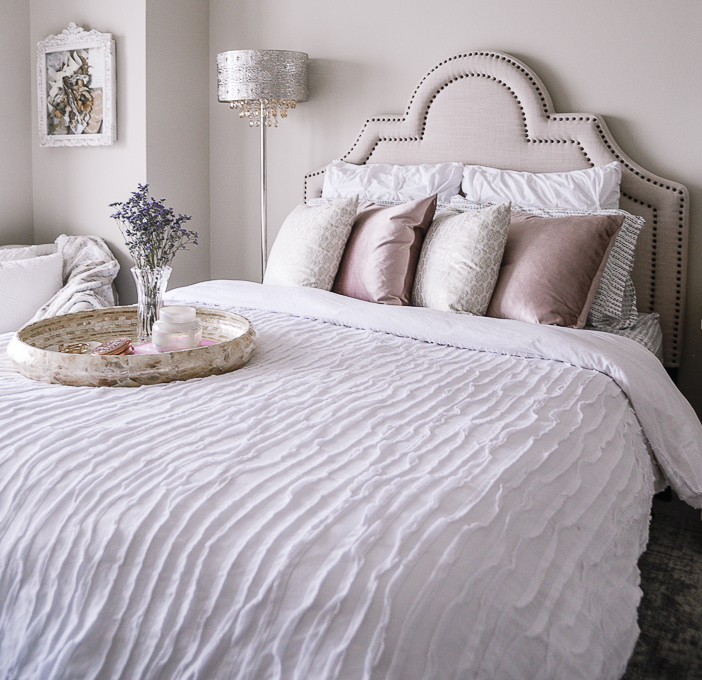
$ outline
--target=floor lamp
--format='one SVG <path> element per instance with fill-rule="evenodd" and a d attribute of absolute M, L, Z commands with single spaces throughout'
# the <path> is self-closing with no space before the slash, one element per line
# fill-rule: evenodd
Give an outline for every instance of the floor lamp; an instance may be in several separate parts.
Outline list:
<path fill-rule="evenodd" d="M 286 117 L 288 110 L 294 108 L 297 102 L 308 101 L 307 74 L 308 55 L 300 52 L 272 50 L 234 50 L 217 54 L 218 98 L 220 102 L 229 103 L 231 108 L 239 110 L 239 117 L 248 119 L 250 127 L 261 127 L 261 237 L 262 279 L 266 269 L 268 251 L 267 244 L 267 181 L 266 158 L 266 127 L 277 126 L 279 117 Z"/>

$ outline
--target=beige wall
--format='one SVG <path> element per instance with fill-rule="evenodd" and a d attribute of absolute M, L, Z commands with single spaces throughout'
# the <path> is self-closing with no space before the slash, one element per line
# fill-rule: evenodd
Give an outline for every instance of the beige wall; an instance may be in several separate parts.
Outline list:
<path fill-rule="evenodd" d="M 173 207 L 174 211 L 193 216 L 184 226 L 198 231 L 199 245 L 176 255 L 169 288 L 209 278 L 209 202 L 210 198 L 209 175 L 209 135 L 208 72 L 209 0 L 190 0 L 184 2 L 157 0 L 146 0 L 146 174 L 153 197 L 166 199 L 166 205 Z"/>
<path fill-rule="evenodd" d="M 302 199 L 302 175 L 347 152 L 368 115 L 402 112 L 414 87 L 426 71 L 446 57 L 477 49 L 494 49 L 512 54 L 535 69 L 551 93 L 557 111 L 601 113 L 626 153 L 653 172 L 686 184 L 691 191 L 692 225 L 686 344 L 679 385 L 702 414 L 702 273 L 698 264 L 702 259 L 702 92 L 700 70 L 702 62 L 702 3 L 685 0 L 591 0 L 584 2 L 501 0 L 486 2 L 475 0 L 345 0 L 337 3 L 326 0 L 243 0 L 236 5 L 226 0 L 211 0 L 211 154 L 213 277 L 258 278 L 258 153 L 254 136 L 224 105 L 217 104 L 214 86 L 214 55 L 222 50 L 252 48 L 301 50 L 309 53 L 311 99 L 296 110 L 269 137 L 269 225 L 273 235 L 288 212 Z"/>
<path fill-rule="evenodd" d="M 3 15 L 0 25 L 0 63 L 4 64 L 0 72 L 0 91 L 4 93 L 4 104 L 0 109 L 0 245 L 28 243 L 33 243 L 31 157 L 30 130 L 33 122 L 30 99 L 31 93 L 31 61 L 32 51 L 28 42 L 29 26 L 29 3 L 6 0 L 2 5 Z"/>
<path fill-rule="evenodd" d="M 151 0 L 122 0 L 118 3 L 81 0 L 30 0 L 30 45 L 63 30 L 71 20 L 83 28 L 111 32 L 116 43 L 117 101 L 117 143 L 108 147 L 64 147 L 38 148 L 36 126 L 32 127 L 32 160 L 34 237 L 36 242 L 50 242 L 59 234 L 94 234 L 104 238 L 122 264 L 117 284 L 123 303 L 135 300 L 134 284 L 129 270 L 132 263 L 116 222 L 110 218 L 110 203 L 127 199 L 138 183 L 151 183 L 152 194 L 179 212 L 194 215 L 188 226 L 199 231 L 202 245 L 193 251 L 177 255 L 171 287 L 209 278 L 209 244 L 208 117 L 206 75 L 208 52 L 208 0 L 193 0 L 186 3 Z M 36 119 L 36 97 L 32 98 L 32 117 Z M 32 93 L 37 85 L 34 74 Z"/>

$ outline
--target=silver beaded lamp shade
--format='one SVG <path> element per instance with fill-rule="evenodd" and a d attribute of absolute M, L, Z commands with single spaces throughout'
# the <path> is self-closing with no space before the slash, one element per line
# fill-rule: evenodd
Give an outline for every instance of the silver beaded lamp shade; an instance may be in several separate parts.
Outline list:
<path fill-rule="evenodd" d="M 295 108 L 296 103 L 307 101 L 309 97 L 307 82 L 308 55 L 302 52 L 275 50 L 234 50 L 217 54 L 218 101 L 230 104 L 231 108 L 239 110 L 239 117 L 248 119 L 249 126 L 261 128 L 261 250 L 262 280 L 265 273 L 267 261 L 267 214 L 266 127 L 278 126 L 278 118 L 285 118 L 289 109 Z"/>
<path fill-rule="evenodd" d="M 221 53 L 217 55 L 218 89 L 218 98 L 220 102 L 255 100 L 282 100 L 298 102 L 308 101 L 307 74 L 308 55 L 302 52 L 274 50 L 234 50 Z"/>

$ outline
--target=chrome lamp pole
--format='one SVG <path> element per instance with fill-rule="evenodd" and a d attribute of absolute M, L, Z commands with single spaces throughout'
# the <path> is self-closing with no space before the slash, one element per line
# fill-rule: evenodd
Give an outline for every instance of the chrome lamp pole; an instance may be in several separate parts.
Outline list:
<path fill-rule="evenodd" d="M 262 281 L 266 269 L 268 252 L 267 241 L 267 172 L 266 127 L 277 127 L 279 118 L 287 117 L 288 110 L 294 108 L 297 102 L 308 101 L 307 73 L 308 55 L 300 52 L 272 50 L 234 50 L 217 54 L 218 100 L 239 111 L 239 117 L 248 119 L 250 127 L 261 127 L 261 158 L 260 169 L 261 191 L 261 247 Z"/>

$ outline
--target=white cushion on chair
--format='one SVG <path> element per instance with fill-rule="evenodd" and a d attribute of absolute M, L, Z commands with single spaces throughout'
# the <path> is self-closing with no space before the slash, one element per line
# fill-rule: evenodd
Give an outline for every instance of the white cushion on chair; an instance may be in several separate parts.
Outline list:
<path fill-rule="evenodd" d="M 58 252 L 58 247 L 56 243 L 48 244 L 24 246 L 18 245 L 0 246 L 0 261 L 16 260 L 27 259 L 39 256 L 51 254 Z"/>
<path fill-rule="evenodd" d="M 62 279 L 63 257 L 60 252 L 37 256 L 31 255 L 22 259 L 4 260 L 0 259 L 0 332 L 15 331 L 28 322 L 45 303 L 62 288 L 63 283 Z M 0 252 L 11 252 L 16 249 L 8 249 Z"/>

